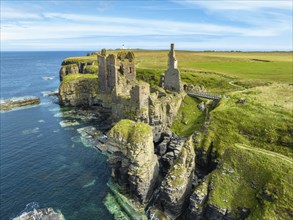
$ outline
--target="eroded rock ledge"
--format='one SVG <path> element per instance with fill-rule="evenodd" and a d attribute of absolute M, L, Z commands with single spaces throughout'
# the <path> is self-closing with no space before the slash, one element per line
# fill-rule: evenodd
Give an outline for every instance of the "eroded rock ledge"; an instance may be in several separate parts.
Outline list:
<path fill-rule="evenodd" d="M 52 209 L 54 208 L 43 208 L 41 209 L 34 209 L 34 210 L 29 212 L 25 212 L 19 216 L 13 219 L 14 220 L 37 220 L 35 219 L 42 220 L 66 220 L 61 212 L 56 212 Z"/>
<path fill-rule="evenodd" d="M 0 106 L 0 110 L 3 111 L 8 111 L 12 110 L 16 108 L 26 107 L 38 105 L 40 104 L 40 98 L 36 97 L 19 97 L 21 98 L 16 98 L 4 100 L 3 103 L 1 100 Z"/>

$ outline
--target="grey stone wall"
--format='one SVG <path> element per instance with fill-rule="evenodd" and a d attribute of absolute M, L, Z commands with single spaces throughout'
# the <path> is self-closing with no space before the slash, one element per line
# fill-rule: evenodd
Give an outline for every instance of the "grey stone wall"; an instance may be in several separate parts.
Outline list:
<path fill-rule="evenodd" d="M 114 55 L 112 54 L 106 58 L 107 64 L 107 80 L 108 84 L 107 87 L 107 91 L 109 91 L 109 92 L 113 90 L 117 83 L 117 74 L 116 59 Z"/>
<path fill-rule="evenodd" d="M 106 60 L 106 56 L 104 56 L 98 55 L 98 66 L 99 64 L 98 73 L 98 79 L 99 91 L 104 92 L 108 91 L 107 90 L 107 69 Z"/>
<path fill-rule="evenodd" d="M 177 67 L 177 60 L 175 56 L 174 45 L 175 44 L 171 44 L 171 48 L 169 54 L 168 64 L 168 68 L 165 72 L 164 81 L 163 86 L 164 84 L 164 89 L 171 91 L 180 92 L 181 88 L 181 86 L 180 73 Z"/>

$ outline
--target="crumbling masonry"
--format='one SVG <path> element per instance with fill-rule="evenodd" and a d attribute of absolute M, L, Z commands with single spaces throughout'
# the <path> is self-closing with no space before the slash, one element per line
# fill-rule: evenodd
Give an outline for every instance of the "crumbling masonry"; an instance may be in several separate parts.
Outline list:
<path fill-rule="evenodd" d="M 154 132 L 159 137 L 160 132 L 167 129 L 171 126 L 173 120 L 176 115 L 181 103 L 184 93 L 181 93 L 180 73 L 177 67 L 177 61 L 175 57 L 174 44 L 171 44 L 171 49 L 169 53 L 168 69 L 166 70 L 164 75 L 161 79 L 161 88 L 154 92 L 150 93 L 150 86 L 148 83 L 136 80 L 136 76 L 135 57 L 133 52 L 121 51 L 117 55 L 111 54 L 107 55 L 106 51 L 104 48 L 98 56 L 98 62 L 99 66 L 98 75 L 98 81 L 100 97 L 102 105 L 111 108 L 112 114 L 114 119 L 119 120 L 123 118 L 128 118 L 137 121 L 141 121 L 149 124 L 153 126 Z M 164 91 L 166 90 L 177 93 L 177 95 L 168 94 Z"/>
<path fill-rule="evenodd" d="M 165 72 L 165 73 L 161 79 L 161 84 L 165 90 L 180 92 L 181 88 L 180 75 L 180 73 L 177 67 L 177 60 L 175 56 L 174 45 L 175 44 L 171 44 L 171 48 L 168 57 L 168 68 Z"/>

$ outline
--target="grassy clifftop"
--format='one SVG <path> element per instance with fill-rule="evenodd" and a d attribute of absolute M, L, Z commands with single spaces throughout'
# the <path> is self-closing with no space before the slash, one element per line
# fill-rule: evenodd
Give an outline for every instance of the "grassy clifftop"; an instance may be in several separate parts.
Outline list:
<path fill-rule="evenodd" d="M 90 55 L 92 56 L 87 56 L 73 57 L 65 58 L 67 59 L 63 60 L 62 65 L 78 64 L 82 62 L 84 63 L 91 62 L 96 62 L 97 64 L 97 56 L 95 55 Z"/>
<path fill-rule="evenodd" d="M 112 137 L 127 143 L 133 144 L 142 143 L 151 137 L 152 137 L 152 131 L 151 127 L 147 124 L 140 122 L 136 122 L 129 120 L 123 119 L 125 120 L 121 120 L 110 130 L 109 135 Z"/>
<path fill-rule="evenodd" d="M 82 79 L 95 80 L 97 79 L 97 75 L 93 74 L 71 74 L 67 75 L 64 77 L 62 82 L 64 83 L 66 82 L 78 80 Z"/>

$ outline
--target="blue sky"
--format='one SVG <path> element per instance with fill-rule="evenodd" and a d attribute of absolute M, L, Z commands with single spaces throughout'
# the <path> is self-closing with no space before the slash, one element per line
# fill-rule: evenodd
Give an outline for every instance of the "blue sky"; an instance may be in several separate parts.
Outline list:
<path fill-rule="evenodd" d="M 176 49 L 193 50 L 241 50 L 250 51 L 259 50 L 263 51 L 276 50 L 292 50 L 292 12 L 292 0 L 272 0 L 268 1 L 262 0 L 247 1 L 243 0 L 214 0 L 199 1 L 191 0 L 149 1 L 53 1 L 9 1 L 1 0 L 1 50 L 6 51 L 78 50 L 95 51 L 104 48 L 121 48 L 123 44 L 128 48 L 157 49 L 168 49 L 171 42 L 176 43 Z"/>

